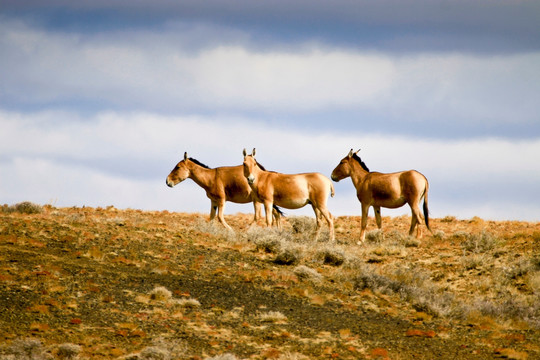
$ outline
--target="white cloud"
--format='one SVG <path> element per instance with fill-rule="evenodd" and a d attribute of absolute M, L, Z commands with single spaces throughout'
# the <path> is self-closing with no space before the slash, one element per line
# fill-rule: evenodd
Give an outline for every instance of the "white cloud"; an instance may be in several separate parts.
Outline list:
<path fill-rule="evenodd" d="M 430 203 L 433 216 L 440 217 L 450 214 L 462 217 L 478 216 L 501 219 L 539 220 L 540 208 L 536 201 L 540 193 L 540 166 L 536 160 L 540 150 L 540 139 L 515 142 L 502 139 L 473 139 L 466 141 L 440 141 L 415 138 L 354 133 L 308 133 L 288 128 L 278 128 L 245 118 L 166 117 L 149 113 L 105 113 L 72 122 L 70 113 L 43 112 L 30 115 L 1 112 L 0 123 L 3 130 L 0 134 L 0 199 L 8 203 L 25 200 L 47 203 L 56 198 L 61 206 L 79 205 L 128 207 L 147 209 L 164 209 L 193 212 L 207 212 L 210 204 L 203 191 L 188 180 L 172 190 L 165 186 L 165 177 L 185 152 L 212 167 L 241 164 L 243 148 L 257 147 L 257 159 L 269 169 L 286 173 L 316 171 L 328 175 L 350 148 L 362 148 L 360 155 L 372 170 L 390 172 L 415 168 L 427 176 L 431 184 Z M 345 180 L 336 184 L 336 197 L 330 200 L 331 211 L 336 215 L 359 215 L 359 207 L 351 181 Z M 249 205 L 230 205 L 227 212 L 252 212 Z M 144 177 L 135 176 L 126 167 L 126 163 L 134 164 Z M 384 210 L 386 215 L 408 213 L 408 207 L 395 211 Z M 311 208 L 300 211 L 290 211 L 289 214 L 311 214 Z"/>
<path fill-rule="evenodd" d="M 0 50 L 3 54 L 0 76 L 3 80 L 1 90 L 6 100 L 19 104 L 100 104 L 106 108 L 125 108 L 150 111 L 181 112 L 199 111 L 276 112 L 291 114 L 329 109 L 363 109 L 382 118 L 393 118 L 411 124 L 430 121 L 460 124 L 475 122 L 488 126 L 500 124 L 534 124 L 537 118 L 537 99 L 540 92 L 539 52 L 494 57 L 460 54 L 419 53 L 407 55 L 367 52 L 354 49 L 333 49 L 317 44 L 304 44 L 293 50 L 280 48 L 257 51 L 241 45 L 247 34 L 231 30 L 231 35 L 239 41 L 216 45 L 213 41 L 195 50 L 187 43 L 188 36 L 202 32 L 199 28 L 186 26 L 179 35 L 177 25 L 154 31 L 148 30 L 126 34 L 120 31 L 94 35 L 72 35 L 41 30 L 10 20 L 0 23 Z"/>

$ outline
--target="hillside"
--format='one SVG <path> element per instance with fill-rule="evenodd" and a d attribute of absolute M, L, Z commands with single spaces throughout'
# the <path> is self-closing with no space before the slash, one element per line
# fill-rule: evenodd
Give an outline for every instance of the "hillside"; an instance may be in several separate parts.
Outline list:
<path fill-rule="evenodd" d="M 0 359 L 30 358 L 129 359 L 359 359 L 540 359 L 540 223 L 457 219 L 450 217 L 432 220 L 433 235 L 427 233 L 422 240 L 406 237 L 410 217 L 383 218 L 383 232 L 375 231 L 374 219 L 369 220 L 367 241 L 357 246 L 361 217 L 338 217 L 335 222 L 337 244 L 331 244 L 324 238 L 313 241 L 314 219 L 289 216 L 282 232 L 251 225 L 252 214 L 238 214 L 225 217 L 235 231 L 230 233 L 216 223 L 207 223 L 207 215 L 100 208 L 61 208 L 21 204 L 0 209 Z"/>

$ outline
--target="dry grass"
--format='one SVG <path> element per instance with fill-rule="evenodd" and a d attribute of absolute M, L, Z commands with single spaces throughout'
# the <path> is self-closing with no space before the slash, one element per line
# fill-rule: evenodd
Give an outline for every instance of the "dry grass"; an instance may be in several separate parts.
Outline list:
<path fill-rule="evenodd" d="M 292 312 L 300 304 L 309 304 L 315 308 L 327 306 L 330 313 L 342 308 L 356 315 L 363 312 L 374 312 L 415 324 L 421 323 L 436 329 L 451 328 L 442 335 L 450 340 L 461 327 L 497 332 L 479 342 L 488 343 L 495 338 L 525 333 L 528 339 L 537 339 L 540 331 L 540 224 L 518 222 L 491 222 L 480 219 L 460 220 L 450 216 L 433 220 L 434 236 L 428 235 L 420 240 L 407 236 L 410 217 L 383 218 L 383 230 L 368 231 L 365 244 L 357 245 L 361 220 L 357 217 L 336 218 L 336 244 L 324 238 L 314 241 L 315 219 L 307 217 L 286 217 L 282 231 L 251 224 L 251 215 L 239 214 L 226 218 L 235 231 L 228 231 L 216 221 L 210 222 L 201 214 L 176 214 L 114 209 L 57 209 L 45 206 L 41 212 L 31 213 L 24 206 L 2 207 L 0 227 L 0 245 L 4 251 L 15 249 L 23 255 L 18 258 L 0 253 L 0 284 L 12 294 L 23 292 L 25 300 L 32 294 L 34 301 L 21 305 L 19 312 L 33 319 L 25 325 L 36 338 L 22 337 L 15 328 L 1 333 L 5 339 L 0 351 L 1 359 L 87 358 L 98 345 L 77 337 L 87 329 L 107 328 L 108 337 L 100 358 L 148 359 L 202 358 L 225 359 L 239 357 L 295 359 L 333 357 L 334 352 L 344 358 L 373 357 L 368 346 L 348 328 L 305 335 Z M 228 298 L 248 287 L 269 292 L 258 304 L 228 303 Z M 123 285 L 121 293 L 113 293 L 101 279 L 111 269 L 125 269 L 124 277 L 110 280 L 111 286 L 130 280 L 130 286 Z M 214 282 L 232 284 L 224 296 L 216 297 L 206 285 Z M 115 319 L 95 325 L 89 315 L 99 308 Z M 286 307 L 269 300 L 268 294 L 278 294 L 299 300 Z M 540 351 L 524 342 L 514 345 L 534 358 Z M 184 288 L 192 285 L 194 278 L 202 283 L 200 291 L 195 296 Z M 85 278 L 84 282 L 65 283 L 64 279 L 71 278 L 71 272 Z M 62 325 L 47 323 L 65 312 Z M 171 327 L 189 341 L 175 339 Z M 293 344 L 278 350 L 272 348 L 284 343 Z M 68 267 L 84 263 L 77 271 Z M 176 283 L 171 280 L 180 277 L 185 281 Z M 52 265 L 65 257 L 66 263 Z M 323 347 L 321 337 L 330 339 Z M 372 340 L 370 347 L 384 340 Z M 25 260 L 34 262 L 24 269 Z M 86 273 L 94 267 L 93 278 Z M 47 256 L 34 263 L 43 252 Z M 347 353 L 354 346 L 356 353 Z M 324 354 L 321 349 L 333 348 Z"/>
<path fill-rule="evenodd" d="M 12 213 L 15 212 L 23 214 L 39 214 L 43 212 L 44 211 L 42 206 L 31 202 L 26 201 L 24 202 L 18 203 L 10 206 L 6 205 L 1 206 L 2 212 L 8 213 Z"/>

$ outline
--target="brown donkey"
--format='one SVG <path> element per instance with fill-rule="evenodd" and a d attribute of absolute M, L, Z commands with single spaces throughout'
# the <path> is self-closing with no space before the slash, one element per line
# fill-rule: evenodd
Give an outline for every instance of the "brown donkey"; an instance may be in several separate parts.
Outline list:
<path fill-rule="evenodd" d="M 337 182 L 350 176 L 357 191 L 357 195 L 362 207 L 362 213 L 360 243 L 365 240 L 365 231 L 367 224 L 369 207 L 373 206 L 378 228 L 382 227 L 380 208 L 398 208 L 407 203 L 412 209 L 412 220 L 409 235 L 413 234 L 415 226 L 417 227 L 417 238 L 421 238 L 422 234 L 420 226 L 424 218 L 426 227 L 431 231 L 429 226 L 428 203 L 428 182 L 425 176 L 414 170 L 405 171 L 387 174 L 375 172 L 371 172 L 357 154 L 359 150 L 355 153 L 351 149 L 348 155 L 342 159 L 331 175 L 332 180 Z M 424 216 L 420 213 L 419 203 L 424 197 L 423 210 Z"/>
<path fill-rule="evenodd" d="M 212 169 L 196 160 L 188 157 L 186 152 L 183 160 L 178 163 L 168 176 L 165 183 L 171 188 L 188 178 L 190 178 L 205 190 L 208 198 L 211 200 L 210 221 L 214 219 L 217 211 L 218 221 L 228 229 L 231 229 L 224 219 L 224 209 L 226 201 L 243 204 L 253 202 L 254 206 L 254 222 L 262 216 L 261 204 L 255 200 L 251 189 L 243 174 L 243 165 L 224 167 L 220 167 Z M 276 206 L 273 210 L 278 224 L 279 224 L 281 211 Z"/>
<path fill-rule="evenodd" d="M 272 225 L 271 208 L 275 205 L 289 209 L 297 209 L 309 204 L 312 206 L 316 216 L 317 226 L 315 238 L 319 236 L 320 230 L 323 216 L 329 226 L 330 238 L 331 242 L 335 241 L 333 219 L 327 208 L 327 200 L 329 195 L 334 196 L 334 188 L 331 180 L 319 173 L 287 174 L 265 171 L 260 167 L 255 159 L 255 148 L 249 156 L 244 148 L 244 163 L 243 161 L 244 174 L 258 201 L 262 202 L 265 208 L 266 218 L 268 227 Z"/>

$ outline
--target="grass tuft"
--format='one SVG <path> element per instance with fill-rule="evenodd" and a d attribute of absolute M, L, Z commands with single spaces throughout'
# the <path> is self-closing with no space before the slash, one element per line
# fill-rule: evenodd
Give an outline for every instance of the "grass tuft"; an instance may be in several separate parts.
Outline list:
<path fill-rule="evenodd" d="M 499 240 L 496 237 L 490 233 L 485 231 L 480 232 L 482 233 L 474 234 L 464 234 L 465 238 L 461 245 L 463 250 L 474 253 L 484 253 L 494 249 Z"/>
<path fill-rule="evenodd" d="M 228 353 L 225 354 L 217 355 L 213 357 L 207 358 L 204 359 L 206 360 L 237 360 L 237 358 L 235 355 Z"/>
<path fill-rule="evenodd" d="M 331 247 L 325 247 L 318 251 L 318 256 L 324 264 L 336 266 L 341 266 L 345 262 L 346 258 L 345 252 L 339 248 Z"/>
<path fill-rule="evenodd" d="M 281 265 L 293 265 L 299 263 L 302 257 L 302 252 L 299 248 L 291 246 L 287 246 L 281 248 L 276 257 L 274 263 Z"/>
<path fill-rule="evenodd" d="M 1 357 L 7 359 L 22 360 L 41 360 L 50 359 L 53 357 L 47 353 L 40 340 L 32 338 L 26 339 L 20 339 L 14 340 L 12 344 L 5 350 L 0 352 Z"/>
<path fill-rule="evenodd" d="M 306 280 L 314 282 L 319 282 L 323 279 L 322 275 L 315 270 L 311 268 L 304 265 L 298 265 L 293 271 L 294 274 L 300 279 Z"/>
<path fill-rule="evenodd" d="M 257 250 L 263 251 L 269 253 L 277 253 L 281 250 L 285 243 L 288 239 L 287 234 L 275 228 L 262 228 L 257 226 L 253 226 L 248 229 L 246 235 L 248 241 L 254 243 Z"/>
<path fill-rule="evenodd" d="M 172 293 L 166 288 L 162 286 L 156 286 L 150 293 L 150 299 L 158 301 L 167 301 L 171 299 L 172 297 Z"/>
<path fill-rule="evenodd" d="M 259 318 L 262 322 L 271 323 L 284 323 L 287 321 L 287 317 L 285 315 L 278 311 L 268 311 L 270 312 L 259 314 Z"/>
<path fill-rule="evenodd" d="M 19 203 L 9 206 L 3 206 L 2 208 L 3 212 L 9 213 L 13 213 L 15 212 L 23 214 L 38 214 L 43 213 L 44 210 L 42 206 L 31 202 L 26 201 L 24 202 Z"/>
<path fill-rule="evenodd" d="M 201 305 L 199 301 L 195 299 L 190 298 L 188 299 L 173 299 L 169 302 L 175 306 L 183 308 L 196 308 L 201 306 Z"/>
<path fill-rule="evenodd" d="M 74 344 L 68 343 L 64 343 L 59 346 L 57 354 L 59 358 L 64 359 L 77 359 L 79 354 L 81 351 L 81 346 Z"/>
<path fill-rule="evenodd" d="M 316 223 L 315 219 L 305 216 L 292 216 L 287 219 L 292 228 L 294 234 L 302 234 L 311 233 L 316 231 Z"/>
<path fill-rule="evenodd" d="M 373 230 L 366 233 L 366 241 L 369 243 L 379 244 L 383 242 L 384 240 L 384 235 L 382 231 L 383 230 Z"/>

